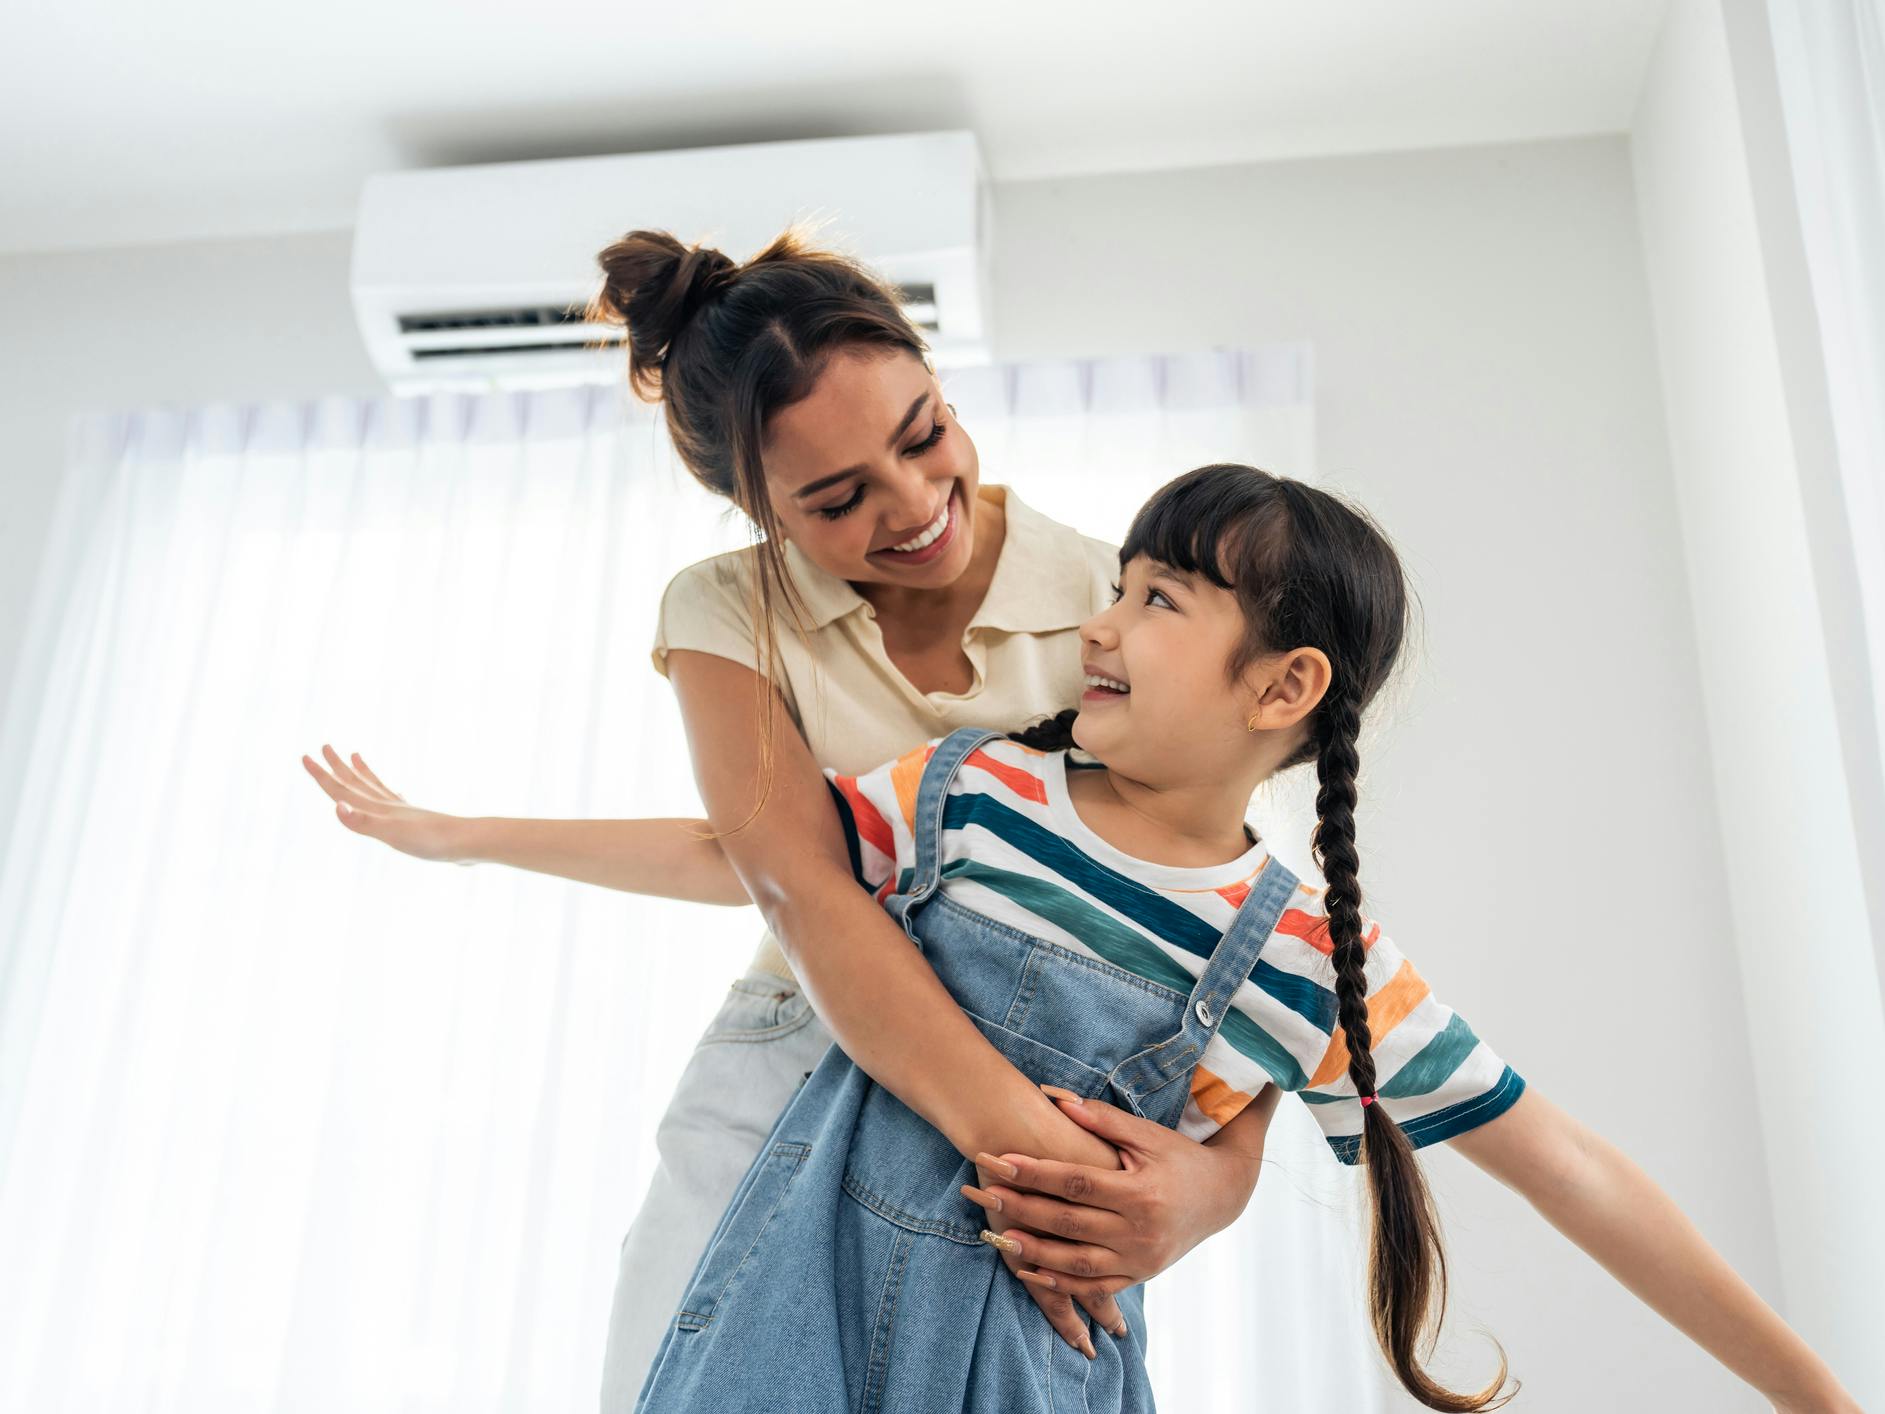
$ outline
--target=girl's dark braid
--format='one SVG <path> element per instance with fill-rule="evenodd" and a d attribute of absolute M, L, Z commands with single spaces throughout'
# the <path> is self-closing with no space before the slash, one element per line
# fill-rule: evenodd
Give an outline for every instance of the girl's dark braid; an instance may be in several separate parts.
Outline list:
<path fill-rule="evenodd" d="M 1079 714 L 1079 708 L 1070 708 L 1050 717 L 1035 722 L 1026 727 L 1007 733 L 1009 738 L 1034 749 L 1050 752 L 1070 750 L 1075 744 L 1072 734 L 1072 723 Z"/>
<path fill-rule="evenodd" d="M 1375 1073 L 1367 1013 L 1359 865 L 1354 816 L 1358 794 L 1360 709 L 1350 686 L 1338 678 L 1325 698 L 1318 722 L 1317 765 L 1319 788 L 1316 804 L 1318 819 L 1314 841 L 1327 886 L 1325 901 L 1337 986 L 1338 1018 L 1347 1038 L 1350 1074 L 1362 1098 L 1375 1095 Z"/>

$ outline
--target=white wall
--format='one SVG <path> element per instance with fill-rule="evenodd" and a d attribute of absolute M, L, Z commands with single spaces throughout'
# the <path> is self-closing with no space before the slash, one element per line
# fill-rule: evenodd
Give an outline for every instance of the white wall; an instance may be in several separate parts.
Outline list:
<path fill-rule="evenodd" d="M 1364 776 L 1361 844 L 1370 902 L 1430 980 L 1534 1085 L 1634 1154 L 1767 1298 L 1781 1300 L 1776 1247 L 1701 688 L 1626 143 L 1604 139 L 1002 185 L 997 191 L 999 341 L 1006 359 L 1307 338 L 1316 344 L 1319 470 L 1375 510 L 1402 547 L 1428 616 L 1419 675 Z M 79 405 L 360 390 L 372 386 L 345 307 L 345 234 L 0 261 L 0 292 L 12 315 L 0 337 L 14 397 L 0 423 L 11 507 L 0 550 L 0 664 L 10 657 L 25 569 L 58 464 L 64 416 Z M 1454 1347 L 1478 1358 L 1473 1320 L 1501 1338 L 1533 1409 L 1763 1410 L 1764 1406 L 1457 1154 L 1432 1160 L 1453 1251 Z"/>
<path fill-rule="evenodd" d="M 1762 150 L 1744 125 L 1776 116 L 1740 104 L 1723 10 L 1716 0 L 1674 0 L 1652 64 L 1635 126 L 1634 163 L 1663 372 L 1669 434 L 1696 624 L 1734 922 L 1749 1006 L 1747 1015 L 1789 1316 L 1863 1402 L 1885 1402 L 1885 1348 L 1880 1347 L 1876 1274 L 1885 1264 L 1885 1227 L 1874 1196 L 1885 1153 L 1873 1085 L 1885 1066 L 1885 1024 L 1837 705 L 1822 585 L 1837 593 L 1837 581 L 1814 575 L 1815 553 L 1803 463 L 1830 439 L 1815 435 L 1812 409 L 1797 395 L 1791 415 L 1776 316 L 1776 247 L 1763 252 L 1749 153 Z M 1743 32 L 1742 95 L 1749 95 L 1763 27 Z M 1803 298 L 1806 281 L 1796 278 L 1786 293 Z"/>

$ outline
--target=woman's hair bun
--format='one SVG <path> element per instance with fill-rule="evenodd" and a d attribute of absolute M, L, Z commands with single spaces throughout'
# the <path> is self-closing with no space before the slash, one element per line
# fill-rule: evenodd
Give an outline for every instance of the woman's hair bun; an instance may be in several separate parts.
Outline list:
<path fill-rule="evenodd" d="M 686 246 L 666 231 L 633 230 L 601 251 L 597 258 L 605 277 L 602 289 L 592 300 L 586 317 L 592 322 L 624 324 L 628 336 L 631 382 L 650 397 L 658 393 L 661 371 L 672 343 L 700 307 L 738 278 L 741 266 L 719 250 L 702 245 Z"/>

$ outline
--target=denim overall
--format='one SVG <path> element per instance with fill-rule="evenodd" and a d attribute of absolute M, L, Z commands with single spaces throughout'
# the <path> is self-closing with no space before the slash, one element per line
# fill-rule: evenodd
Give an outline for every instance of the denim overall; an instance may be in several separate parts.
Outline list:
<path fill-rule="evenodd" d="M 1135 1284 L 1116 1296 L 1131 1333 L 1122 1340 L 1097 1331 L 1095 1361 L 1066 1345 L 981 1233 L 985 1213 L 957 1191 L 977 1179 L 973 1168 L 938 1131 L 875 1083 L 834 1044 L 786 1107 L 720 1220 L 640 1392 L 637 1411 L 718 1411 L 1025 1414 L 1029 1411 L 1140 1411 L 1155 1407 L 1144 1367 L 1143 1287 Z M 939 893 L 944 816 L 950 782 L 966 757 L 1000 732 L 964 728 L 939 743 L 920 781 L 914 829 L 917 857 L 907 890 L 885 900 L 953 996 L 993 1045 L 1030 1079 L 1107 1101 L 1170 1128 L 1180 1120 L 1199 1059 L 1298 883 L 1274 857 L 1266 864 L 1189 995 L 990 919 Z"/>

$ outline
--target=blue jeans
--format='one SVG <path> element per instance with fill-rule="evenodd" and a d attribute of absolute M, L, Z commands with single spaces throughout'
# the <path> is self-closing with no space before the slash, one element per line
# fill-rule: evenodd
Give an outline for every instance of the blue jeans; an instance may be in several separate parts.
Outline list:
<path fill-rule="evenodd" d="M 733 1196 L 685 1290 L 636 1405 L 640 1411 L 893 1411 L 912 1414 L 951 1409 L 987 1414 L 1154 1408 L 1144 1364 L 1143 1288 L 1134 1285 L 1117 1296 L 1130 1331 L 1124 1340 L 1100 1334 L 1092 1362 L 1066 1344 L 980 1236 L 984 1213 L 957 1191 L 975 1171 L 944 1137 L 832 1047 L 784 1110 Z M 943 799 L 960 762 L 994 733 L 964 729 L 937 747 L 919 787 L 916 820 L 917 861 L 908 890 L 886 902 L 983 1035 L 1030 1079 L 1107 1101 L 1171 1127 L 1182 1115 L 1198 1060 L 1297 884 L 1274 858 L 1262 873 L 1188 995 L 980 915 L 938 891 Z"/>
<path fill-rule="evenodd" d="M 724 1002 L 696 1044 L 657 1129 L 658 1164 L 640 1207 L 621 1244 L 603 1364 L 600 1414 L 630 1414 L 653 1360 L 719 1219 L 788 1101 L 829 1048 L 832 1039 L 796 983 L 754 968 L 732 983 Z"/>

